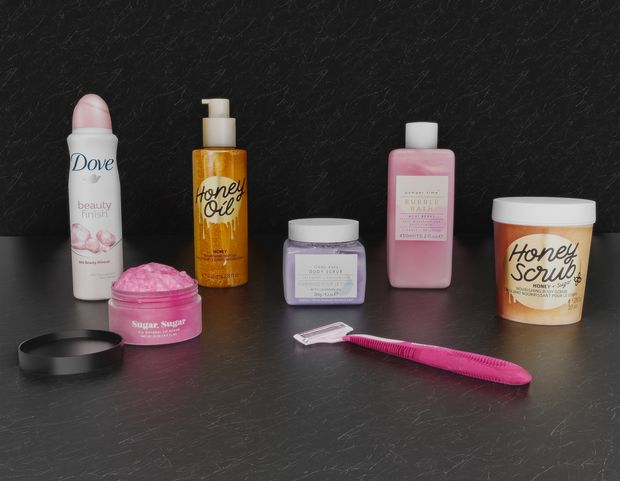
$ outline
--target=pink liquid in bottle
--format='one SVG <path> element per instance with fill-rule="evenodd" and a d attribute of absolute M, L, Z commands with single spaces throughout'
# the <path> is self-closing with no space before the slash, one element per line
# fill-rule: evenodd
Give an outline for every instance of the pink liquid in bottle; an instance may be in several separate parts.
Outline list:
<path fill-rule="evenodd" d="M 454 183 L 455 159 L 452 150 L 437 149 L 437 124 L 425 122 L 407 123 L 406 132 L 406 148 L 392 151 L 388 159 L 388 182 L 387 245 L 389 282 L 393 287 L 410 288 L 444 288 L 450 286 L 452 270 L 454 203 Z"/>

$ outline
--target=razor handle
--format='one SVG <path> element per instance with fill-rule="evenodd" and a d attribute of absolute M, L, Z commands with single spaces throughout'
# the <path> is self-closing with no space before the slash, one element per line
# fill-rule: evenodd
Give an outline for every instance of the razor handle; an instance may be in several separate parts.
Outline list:
<path fill-rule="evenodd" d="M 373 336 L 359 334 L 361 335 L 345 335 L 342 340 L 356 345 L 377 351 L 462 375 L 492 382 L 510 385 L 525 385 L 531 383 L 532 377 L 528 371 L 516 364 L 503 360 L 483 355 L 443 347 L 382 338 Z"/>

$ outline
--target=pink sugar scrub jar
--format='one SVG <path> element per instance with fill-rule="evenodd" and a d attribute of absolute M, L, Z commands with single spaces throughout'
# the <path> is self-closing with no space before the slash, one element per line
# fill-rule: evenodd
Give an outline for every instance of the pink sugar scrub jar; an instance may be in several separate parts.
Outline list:
<path fill-rule="evenodd" d="M 158 345 L 176 343 L 191 339 L 201 334 L 202 326 L 201 298 L 198 292 L 198 283 L 185 272 L 180 272 L 172 267 L 156 263 L 149 263 L 140 266 L 127 269 L 112 286 L 112 296 L 109 302 L 109 329 L 121 335 L 126 344 L 139 345 Z"/>

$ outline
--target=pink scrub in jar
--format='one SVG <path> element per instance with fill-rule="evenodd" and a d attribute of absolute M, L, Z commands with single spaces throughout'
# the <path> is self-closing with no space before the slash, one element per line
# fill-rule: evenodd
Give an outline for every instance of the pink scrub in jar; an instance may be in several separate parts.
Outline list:
<path fill-rule="evenodd" d="M 109 329 L 121 335 L 127 344 L 140 345 L 156 345 L 176 343 L 191 339 L 201 334 L 202 324 L 201 299 L 196 281 L 186 273 L 165 265 L 156 263 L 150 263 L 127 269 L 112 286 L 112 297 L 109 302 Z"/>

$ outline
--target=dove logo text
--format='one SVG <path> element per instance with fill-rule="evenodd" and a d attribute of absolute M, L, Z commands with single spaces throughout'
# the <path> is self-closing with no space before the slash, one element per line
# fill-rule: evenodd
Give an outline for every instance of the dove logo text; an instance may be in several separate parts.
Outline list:
<path fill-rule="evenodd" d="M 84 154 L 76 152 L 71 155 L 71 171 L 80 171 L 84 170 L 93 171 L 103 171 L 101 170 L 109 171 L 113 170 L 115 161 L 113 158 L 105 159 L 88 159 Z"/>

